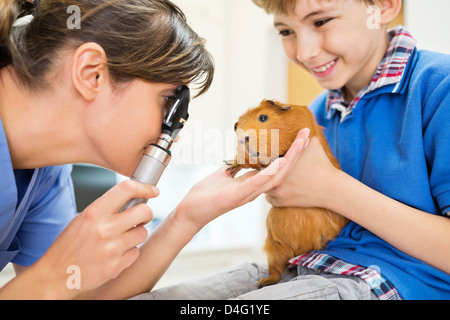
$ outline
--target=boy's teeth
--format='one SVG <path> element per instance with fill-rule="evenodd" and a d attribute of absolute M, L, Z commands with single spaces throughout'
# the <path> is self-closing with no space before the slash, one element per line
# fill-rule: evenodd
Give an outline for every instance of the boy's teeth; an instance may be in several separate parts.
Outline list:
<path fill-rule="evenodd" d="M 335 60 L 332 61 L 324 66 L 323 66 L 319 68 L 314 68 L 312 69 L 315 73 L 316 72 L 322 73 L 326 71 L 332 66 L 335 64 Z"/>

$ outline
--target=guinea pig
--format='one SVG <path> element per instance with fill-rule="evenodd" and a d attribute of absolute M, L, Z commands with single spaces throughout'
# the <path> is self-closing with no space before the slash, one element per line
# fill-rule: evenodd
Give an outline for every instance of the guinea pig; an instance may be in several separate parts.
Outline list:
<path fill-rule="evenodd" d="M 339 165 L 332 153 L 320 127 L 316 122 L 313 115 L 307 107 L 303 106 L 289 105 L 264 99 L 259 106 L 249 110 L 240 117 L 234 127 L 238 139 L 237 155 L 234 160 L 226 162 L 230 165 L 228 169 L 234 174 L 243 168 L 261 169 L 269 165 L 272 161 L 285 154 L 301 129 L 310 128 L 310 137 L 317 137 L 332 164 L 340 169 Z M 259 281 L 260 287 L 277 283 L 288 265 L 291 258 L 311 251 L 323 249 L 329 241 L 334 239 L 348 222 L 348 219 L 332 211 L 322 208 L 284 207 L 278 207 L 272 206 L 268 214 L 266 222 L 267 234 L 264 249 L 267 255 L 269 277 Z"/>

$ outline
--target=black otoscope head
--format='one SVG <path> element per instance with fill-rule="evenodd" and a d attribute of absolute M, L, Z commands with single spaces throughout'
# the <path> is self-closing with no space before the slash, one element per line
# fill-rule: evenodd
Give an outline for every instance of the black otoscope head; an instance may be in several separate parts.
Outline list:
<path fill-rule="evenodd" d="M 190 91 L 188 87 L 184 86 L 179 86 L 177 89 L 177 94 L 174 101 L 167 114 L 163 121 L 162 128 L 162 132 L 171 136 L 175 138 L 178 133 L 184 126 L 189 116 L 188 112 L 188 108 L 190 100 Z"/>

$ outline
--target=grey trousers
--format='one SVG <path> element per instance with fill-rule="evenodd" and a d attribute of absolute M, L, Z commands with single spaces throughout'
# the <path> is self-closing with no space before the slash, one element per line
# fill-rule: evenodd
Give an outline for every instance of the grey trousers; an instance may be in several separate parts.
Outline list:
<path fill-rule="evenodd" d="M 379 300 L 367 283 L 355 276 L 336 275 L 324 273 L 317 270 L 312 270 L 301 266 L 287 270 L 278 284 L 265 287 L 258 289 L 258 281 L 268 276 L 267 266 L 263 264 L 247 263 L 231 269 L 212 274 L 204 278 L 160 289 L 134 297 L 135 300 L 223 300 L 227 299 L 250 300 Z"/>

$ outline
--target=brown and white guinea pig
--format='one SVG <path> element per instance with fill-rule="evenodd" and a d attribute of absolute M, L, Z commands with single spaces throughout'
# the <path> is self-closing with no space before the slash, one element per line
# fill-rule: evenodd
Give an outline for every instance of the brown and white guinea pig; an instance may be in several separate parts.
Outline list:
<path fill-rule="evenodd" d="M 226 162 L 231 165 L 229 169 L 234 173 L 243 168 L 261 169 L 269 165 L 272 161 L 285 154 L 301 129 L 308 127 L 311 131 L 310 137 L 317 137 L 331 162 L 335 167 L 340 169 L 338 162 L 333 155 L 323 134 L 322 129 L 316 122 L 313 115 L 307 107 L 302 106 L 288 105 L 264 99 L 259 106 L 249 110 L 241 116 L 235 126 L 238 142 L 238 153 L 235 160 Z M 268 214 L 266 223 L 267 235 L 264 249 L 267 255 L 269 274 L 268 278 L 260 280 L 259 285 L 264 286 L 277 283 L 288 265 L 290 259 L 296 256 L 310 251 L 323 249 L 327 243 L 335 238 L 348 221 L 345 217 L 324 208 L 277 207 L 272 207 Z M 278 144 L 275 148 L 272 144 Z"/>

